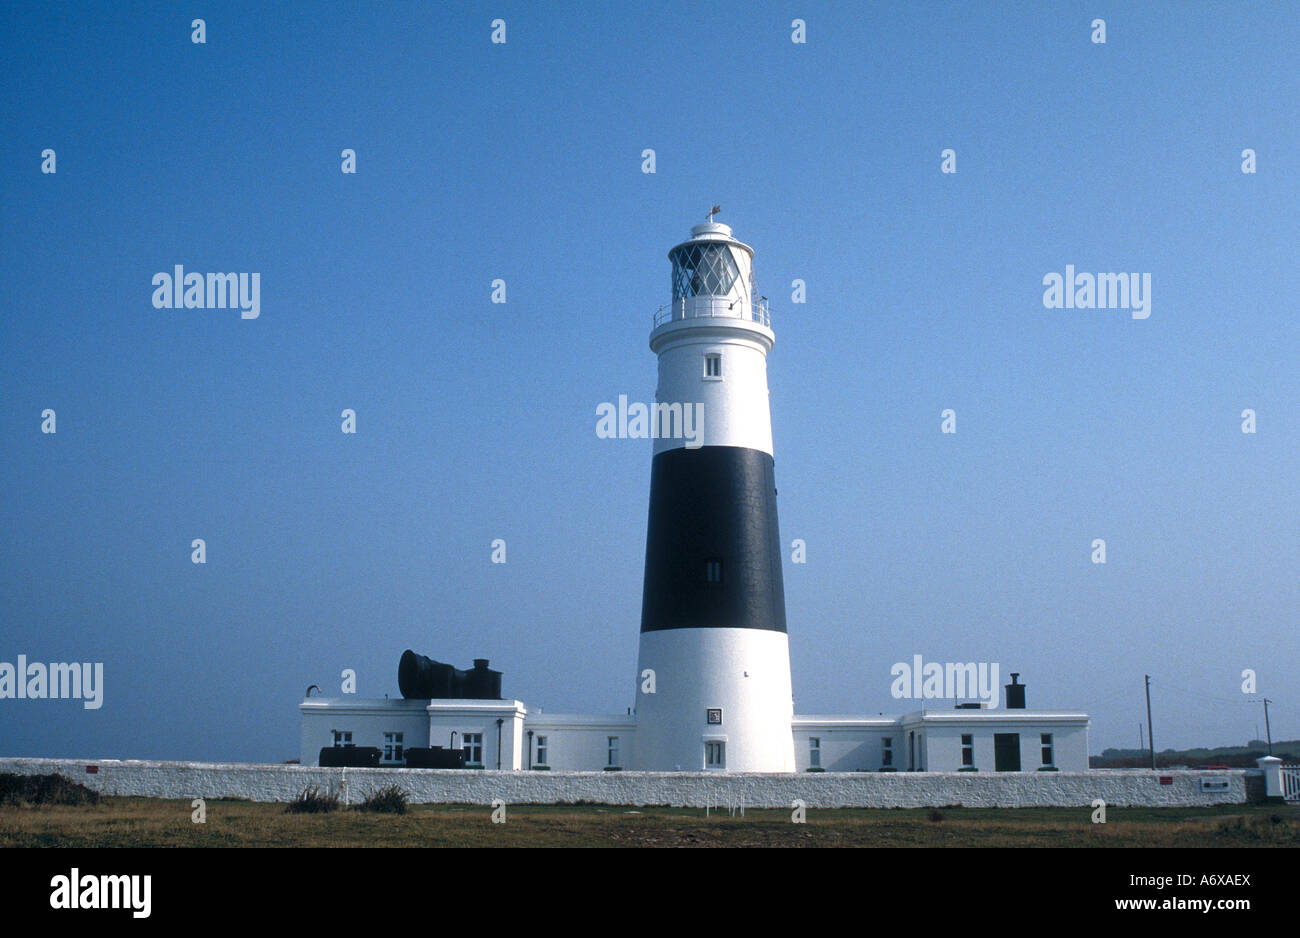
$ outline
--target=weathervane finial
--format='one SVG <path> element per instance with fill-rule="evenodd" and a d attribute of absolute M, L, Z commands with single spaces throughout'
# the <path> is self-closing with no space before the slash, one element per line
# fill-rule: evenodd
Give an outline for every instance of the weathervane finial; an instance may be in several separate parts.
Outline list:
<path fill-rule="evenodd" d="M 712 224 L 713 215 L 720 213 L 721 209 L 720 205 L 714 205 L 709 212 L 707 216 L 707 221 Z"/>

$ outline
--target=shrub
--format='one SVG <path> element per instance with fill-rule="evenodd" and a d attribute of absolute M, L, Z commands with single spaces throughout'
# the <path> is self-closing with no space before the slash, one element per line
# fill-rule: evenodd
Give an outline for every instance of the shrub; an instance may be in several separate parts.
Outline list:
<path fill-rule="evenodd" d="M 323 792 L 315 787 L 305 789 L 296 799 L 288 804 L 286 808 L 286 813 L 322 813 L 337 810 L 339 806 L 339 795 L 335 792 L 329 791 Z"/>
<path fill-rule="evenodd" d="M 932 822 L 940 822 L 944 820 L 944 814 L 937 810 L 931 810 L 928 815 L 928 819 Z"/>
<path fill-rule="evenodd" d="M 396 784 L 391 784 L 383 788 L 369 792 L 361 803 L 354 806 L 355 810 L 379 813 L 404 814 L 407 808 L 409 797 L 407 792 Z"/>
<path fill-rule="evenodd" d="M 4 773 L 0 775 L 0 804 L 13 805 L 71 805 L 98 804 L 102 796 L 97 792 L 58 774 L 25 775 Z"/>

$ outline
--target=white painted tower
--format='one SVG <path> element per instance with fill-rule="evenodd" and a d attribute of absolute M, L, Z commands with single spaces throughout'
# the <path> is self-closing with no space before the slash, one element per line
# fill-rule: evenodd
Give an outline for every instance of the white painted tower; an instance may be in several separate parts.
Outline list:
<path fill-rule="evenodd" d="M 794 772 L 792 694 L 774 475 L 766 359 L 774 343 L 765 300 L 756 296 L 752 278 L 752 248 L 732 238 L 729 226 L 711 222 L 692 227 L 690 239 L 672 249 L 672 303 L 655 317 L 649 345 L 658 357 L 657 404 L 702 405 L 702 431 L 694 439 L 659 431 L 654 443 L 637 686 L 635 768 L 650 770 Z M 653 671 L 654 693 L 647 693 L 647 671 Z"/>

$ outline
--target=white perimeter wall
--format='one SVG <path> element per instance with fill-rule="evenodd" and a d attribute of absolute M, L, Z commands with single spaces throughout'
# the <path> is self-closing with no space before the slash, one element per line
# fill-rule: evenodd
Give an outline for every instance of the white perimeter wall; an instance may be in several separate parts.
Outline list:
<path fill-rule="evenodd" d="M 509 804 L 592 802 L 625 805 L 707 806 L 744 803 L 747 807 L 788 807 L 798 797 L 810 808 L 857 807 L 995 806 L 1000 807 L 1059 806 L 1089 807 L 1098 797 L 1111 806 L 1186 806 L 1245 802 L 1245 770 L 1211 772 L 1128 770 L 1096 770 L 1086 773 L 818 773 L 763 775 L 746 774 L 607 772 L 522 772 L 479 770 L 340 769 L 283 765 L 0 758 L 0 772 L 28 774 L 58 773 L 105 794 L 179 799 L 235 797 L 259 801 L 289 801 L 309 785 L 339 791 L 351 803 L 368 791 L 395 783 L 410 792 L 412 802 L 490 805 L 497 798 Z M 1228 779 L 1228 791 L 1201 792 L 1201 778 Z M 86 765 L 98 766 L 98 773 L 87 774 Z M 1160 777 L 1171 778 L 1171 784 L 1160 785 Z"/>

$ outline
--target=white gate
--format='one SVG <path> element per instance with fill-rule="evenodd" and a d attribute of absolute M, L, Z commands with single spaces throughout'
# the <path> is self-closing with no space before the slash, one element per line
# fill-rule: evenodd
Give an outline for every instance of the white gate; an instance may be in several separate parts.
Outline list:
<path fill-rule="evenodd" d="M 1281 769 L 1282 792 L 1284 800 L 1292 802 L 1300 802 L 1300 765 L 1283 765 Z"/>

